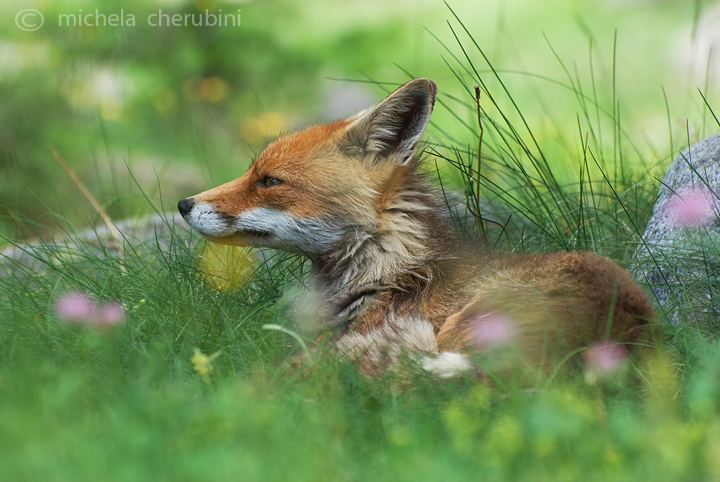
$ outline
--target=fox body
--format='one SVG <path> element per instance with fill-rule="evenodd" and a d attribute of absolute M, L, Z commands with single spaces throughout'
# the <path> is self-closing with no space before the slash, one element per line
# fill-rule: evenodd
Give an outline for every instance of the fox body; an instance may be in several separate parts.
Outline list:
<path fill-rule="evenodd" d="M 493 325 L 509 336 L 528 365 L 546 370 L 595 341 L 611 339 L 624 344 L 642 343 L 646 340 L 648 320 L 654 316 L 650 303 L 627 271 L 608 259 L 594 254 L 577 252 L 530 255 L 503 255 L 468 245 L 455 236 L 443 197 L 418 169 L 420 162 L 415 153 L 434 106 L 436 87 L 432 80 L 414 79 L 399 88 L 376 106 L 351 118 L 313 127 L 276 139 L 257 157 L 243 177 L 178 202 L 178 207 L 186 222 L 209 240 L 225 244 L 275 248 L 309 256 L 313 263 L 318 316 L 329 324 L 337 346 L 370 375 L 388 369 L 404 352 L 415 358 L 427 370 L 446 377 L 472 368 L 470 356 L 488 351 L 492 341 L 482 337 Z"/>

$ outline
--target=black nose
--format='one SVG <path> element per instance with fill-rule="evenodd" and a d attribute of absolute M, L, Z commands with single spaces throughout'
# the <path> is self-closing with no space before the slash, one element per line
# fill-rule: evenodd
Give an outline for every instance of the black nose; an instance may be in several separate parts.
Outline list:
<path fill-rule="evenodd" d="M 183 216 L 187 215 L 194 205 L 194 200 L 191 198 L 186 198 L 179 201 L 177 206 L 180 213 Z"/>

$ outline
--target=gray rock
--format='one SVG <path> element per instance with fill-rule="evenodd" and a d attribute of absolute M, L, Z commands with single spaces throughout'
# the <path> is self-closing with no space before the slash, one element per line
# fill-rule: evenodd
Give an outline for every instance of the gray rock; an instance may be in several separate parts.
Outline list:
<path fill-rule="evenodd" d="M 8 246 L 0 250 L 0 278 L 12 275 L 36 274 L 53 270 L 60 270 L 71 264 L 80 264 L 94 257 L 116 257 L 120 255 L 121 250 L 138 250 L 144 245 L 151 245 L 167 251 L 171 243 L 179 237 L 184 241 L 191 238 L 191 229 L 178 214 L 167 214 L 155 215 L 118 221 L 115 226 L 122 236 L 123 246 L 121 247 L 107 226 L 101 225 L 94 228 L 66 234 L 49 240 L 38 240 Z"/>
<path fill-rule="evenodd" d="M 697 323 L 720 328 L 720 225 L 718 216 L 720 205 L 720 134 L 695 143 L 684 151 L 673 161 L 662 182 L 653 212 L 643 237 L 644 244 L 638 248 L 636 255 L 638 275 L 648 282 L 659 303 L 673 323 Z"/>

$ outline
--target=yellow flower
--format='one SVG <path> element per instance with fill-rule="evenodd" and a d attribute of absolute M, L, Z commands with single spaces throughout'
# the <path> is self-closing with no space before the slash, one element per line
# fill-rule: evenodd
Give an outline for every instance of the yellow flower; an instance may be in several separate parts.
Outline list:
<path fill-rule="evenodd" d="M 209 356 L 205 354 L 199 349 L 195 347 L 194 354 L 191 359 L 192 364 L 195 371 L 200 377 L 203 382 L 208 383 L 209 381 L 209 376 L 213 369 L 211 362 L 218 356 L 220 352 L 217 352 Z"/>
<path fill-rule="evenodd" d="M 230 291 L 248 286 L 251 282 L 254 274 L 260 264 L 253 248 L 242 248 L 211 243 L 207 243 L 200 259 L 201 268 L 205 281 L 218 290 Z"/>

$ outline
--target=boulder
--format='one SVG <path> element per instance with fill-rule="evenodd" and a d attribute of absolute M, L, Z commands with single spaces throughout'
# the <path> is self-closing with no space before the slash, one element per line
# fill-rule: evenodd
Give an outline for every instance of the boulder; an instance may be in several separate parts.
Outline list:
<path fill-rule="evenodd" d="M 662 181 L 653 213 L 643 236 L 643 241 L 636 253 L 636 269 L 639 277 L 647 282 L 655 295 L 659 304 L 673 323 L 698 323 L 712 327 L 720 327 L 720 225 L 718 216 L 720 205 L 720 134 L 695 143 L 679 155 L 672 163 Z"/>

